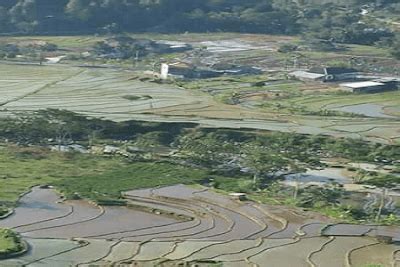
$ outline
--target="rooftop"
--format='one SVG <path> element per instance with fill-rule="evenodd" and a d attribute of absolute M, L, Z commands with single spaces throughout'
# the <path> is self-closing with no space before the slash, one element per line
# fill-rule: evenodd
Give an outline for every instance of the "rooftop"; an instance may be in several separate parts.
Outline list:
<path fill-rule="evenodd" d="M 295 71 L 291 73 L 290 74 L 296 77 L 301 77 L 311 79 L 316 79 L 323 78 L 325 76 L 324 74 L 314 73 L 303 71 Z"/>
<path fill-rule="evenodd" d="M 362 82 L 346 83 L 340 84 L 340 86 L 352 88 L 360 88 L 367 87 L 380 86 L 384 86 L 385 84 L 383 83 L 371 81 L 366 81 Z"/>

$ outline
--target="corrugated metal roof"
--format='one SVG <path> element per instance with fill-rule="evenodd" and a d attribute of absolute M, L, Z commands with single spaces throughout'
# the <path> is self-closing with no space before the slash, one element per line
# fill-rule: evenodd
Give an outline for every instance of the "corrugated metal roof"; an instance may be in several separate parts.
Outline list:
<path fill-rule="evenodd" d="M 356 88 L 370 87 L 379 86 L 384 86 L 385 84 L 383 83 L 371 81 L 364 81 L 366 82 L 362 82 L 346 83 L 341 84 L 339 85 L 343 87 Z"/>
<path fill-rule="evenodd" d="M 314 79 L 318 79 L 326 76 L 324 74 L 312 73 L 304 71 L 296 71 L 289 74 L 291 75 L 300 78 Z"/>

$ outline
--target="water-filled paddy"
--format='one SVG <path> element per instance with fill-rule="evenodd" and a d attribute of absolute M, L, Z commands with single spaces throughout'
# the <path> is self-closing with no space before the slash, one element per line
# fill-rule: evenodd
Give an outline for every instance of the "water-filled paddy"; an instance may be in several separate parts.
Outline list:
<path fill-rule="evenodd" d="M 339 107 L 329 108 L 332 110 L 346 112 L 352 113 L 359 114 L 370 117 L 387 118 L 397 118 L 394 116 L 392 116 L 385 113 L 384 106 L 378 104 L 366 103 L 367 104 L 362 104 L 352 105 Z"/>
<path fill-rule="evenodd" d="M 3 107 L 0 116 L 5 116 L 16 112 L 25 111 L 29 112 L 41 109 L 50 108 L 64 109 L 90 116 L 99 117 L 117 121 L 124 121 L 128 120 L 193 122 L 209 127 L 246 128 L 288 132 L 296 132 L 310 134 L 325 134 L 341 137 L 360 137 L 385 142 L 392 140 L 397 136 L 393 134 L 399 127 L 399 122 L 390 119 L 396 112 L 392 105 L 387 111 L 377 104 L 365 104 L 369 106 L 356 105 L 354 112 L 373 112 L 371 115 L 389 119 L 384 121 L 379 121 L 374 118 L 329 117 L 290 115 L 280 115 L 276 113 L 267 113 L 259 109 L 225 104 L 218 102 L 210 95 L 201 91 L 183 89 L 173 84 L 160 84 L 155 82 L 143 81 L 138 78 L 138 73 L 108 68 L 83 68 L 65 65 L 37 66 L 3 65 L 0 69 L 0 76 L 8 78 L 0 80 L 0 103 Z M 369 133 L 367 127 L 382 127 L 384 131 Z"/>
<path fill-rule="evenodd" d="M 293 182 L 306 183 L 327 183 L 336 182 L 340 184 L 347 184 L 352 183 L 351 179 L 343 174 L 344 169 L 340 168 L 328 168 L 321 170 L 309 170 L 305 173 L 295 174 L 286 176 L 286 180 L 285 182 L 289 184 L 293 184 Z"/>
<path fill-rule="evenodd" d="M 233 266 L 246 266 L 241 264 L 245 261 L 263 266 L 267 257 L 269 263 L 281 266 L 306 266 L 311 261 L 317 266 L 324 266 L 322 262 L 331 261 L 331 255 L 336 255 L 332 263 L 338 264 L 346 261 L 349 254 L 351 261 L 365 263 L 362 259 L 369 251 L 354 249 L 377 242 L 376 235 L 387 235 L 397 239 L 400 232 L 396 227 L 376 227 L 359 225 L 337 224 L 325 217 L 309 212 L 277 206 L 263 205 L 252 202 L 241 202 L 213 192 L 205 188 L 195 189 L 182 185 L 161 188 L 129 191 L 124 193 L 136 206 L 130 207 L 99 207 L 84 201 L 64 201 L 51 189 L 35 188 L 21 199 L 21 207 L 17 208 L 15 215 L 1 221 L 2 225 L 16 228 L 31 246 L 30 251 L 21 258 L 5 261 L 10 266 L 19 266 L 23 264 L 30 266 L 67 266 L 79 264 L 83 266 L 93 264 L 104 265 L 120 262 L 129 262 L 134 261 L 141 266 L 150 266 L 158 261 L 159 256 L 171 260 L 195 261 L 205 259 L 225 262 Z M 379 253 L 368 255 L 367 259 L 385 264 L 389 255 L 394 254 L 400 247 L 394 244 L 388 245 L 383 243 L 378 245 Z"/>

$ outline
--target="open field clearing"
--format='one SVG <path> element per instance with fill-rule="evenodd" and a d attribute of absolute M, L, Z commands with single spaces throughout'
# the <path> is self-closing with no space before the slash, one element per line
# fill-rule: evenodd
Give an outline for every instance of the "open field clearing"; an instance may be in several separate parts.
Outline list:
<path fill-rule="evenodd" d="M 4 261 L 11 266 L 77 266 L 104 265 L 116 263 L 131 263 L 140 266 L 150 266 L 160 260 L 195 262 L 204 260 L 227 263 L 227 266 L 245 266 L 240 264 L 247 261 L 258 266 L 270 266 L 265 264 L 266 259 L 273 266 L 307 266 L 322 266 L 335 254 L 335 260 L 331 266 L 344 266 L 347 261 L 354 267 L 369 263 L 378 263 L 389 267 L 400 247 L 396 243 L 390 244 L 380 243 L 374 238 L 378 235 L 390 236 L 396 240 L 400 240 L 398 228 L 394 227 L 338 224 L 314 213 L 278 206 L 261 205 L 253 202 L 241 202 L 202 188 L 195 188 L 179 185 L 143 190 L 135 190 L 123 193 L 125 197 L 136 204 L 128 207 L 93 206 L 82 201 L 71 201 L 61 202 L 61 199 L 53 190 L 35 187 L 32 191 L 21 198 L 23 213 L 17 208 L 15 214 L 1 221 L 1 225 L 13 228 L 23 236 L 30 246 L 29 252 L 20 258 Z M 20 224 L 29 220 L 24 214 L 37 218 L 28 225 Z M 369 244 L 377 248 L 372 254 L 369 250 Z M 64 209 L 70 213 L 59 213 Z"/>

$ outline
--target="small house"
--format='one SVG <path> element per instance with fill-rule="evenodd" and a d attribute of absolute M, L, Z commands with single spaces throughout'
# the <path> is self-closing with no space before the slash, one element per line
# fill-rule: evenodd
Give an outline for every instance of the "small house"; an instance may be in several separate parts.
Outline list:
<path fill-rule="evenodd" d="M 291 73 L 290 72 L 289 76 L 294 78 L 305 82 L 310 81 L 323 81 L 325 76 L 324 74 L 314 73 L 313 73 L 306 71 L 295 71 Z"/>
<path fill-rule="evenodd" d="M 341 89 L 348 92 L 357 93 L 374 93 L 388 91 L 397 89 L 397 85 L 393 83 L 388 83 L 376 81 L 375 80 L 373 81 L 368 81 L 358 82 L 346 83 L 340 84 Z"/>
<path fill-rule="evenodd" d="M 336 67 L 326 67 L 324 68 L 314 68 L 310 69 L 310 73 L 320 74 L 324 75 L 324 81 L 327 82 L 339 81 L 348 80 L 352 80 L 356 79 L 359 74 L 360 73 L 356 70 L 352 68 Z"/>
<path fill-rule="evenodd" d="M 247 199 L 247 195 L 244 193 L 230 193 L 229 195 L 232 199 L 240 201 L 245 201 Z"/>
<path fill-rule="evenodd" d="M 295 71 L 289 74 L 289 76 L 303 81 L 314 81 L 331 82 L 349 80 L 354 80 L 358 78 L 359 72 L 356 70 L 351 68 L 333 67 L 327 67 L 323 68 L 312 68 L 307 71 Z"/>
<path fill-rule="evenodd" d="M 183 62 L 179 62 L 170 64 L 163 63 L 161 66 L 161 77 L 162 79 L 166 79 L 167 77 L 182 78 L 187 78 L 191 79 L 196 78 L 212 78 L 220 76 L 224 74 L 224 72 L 211 69 L 207 68 L 199 68 Z"/>

